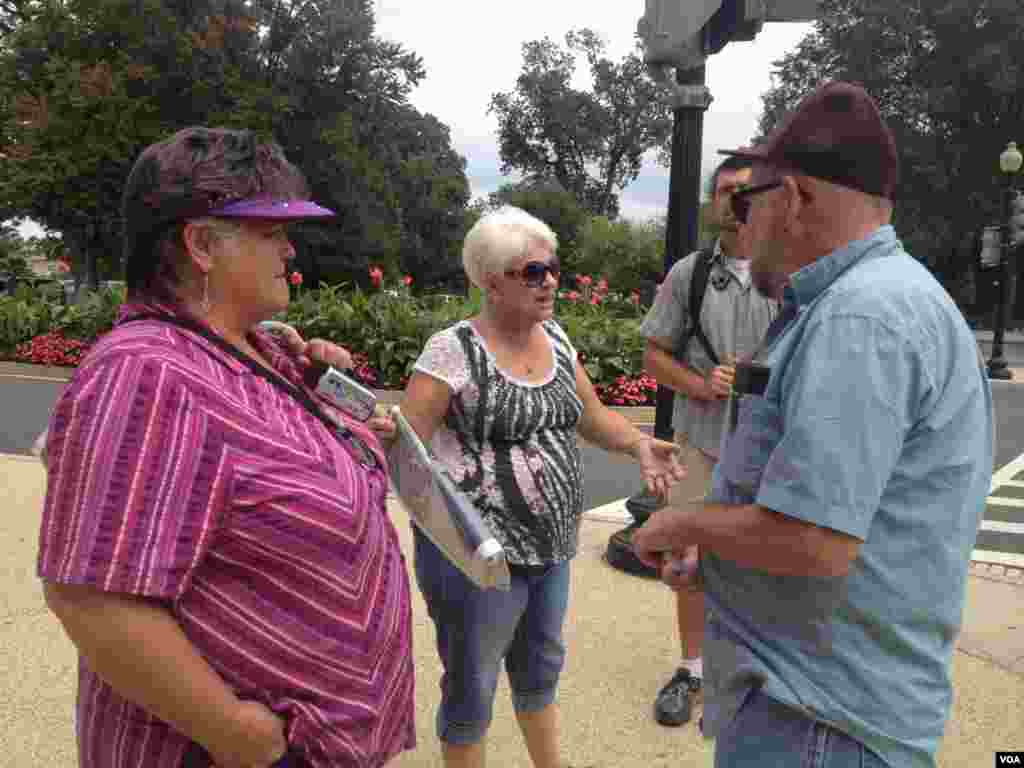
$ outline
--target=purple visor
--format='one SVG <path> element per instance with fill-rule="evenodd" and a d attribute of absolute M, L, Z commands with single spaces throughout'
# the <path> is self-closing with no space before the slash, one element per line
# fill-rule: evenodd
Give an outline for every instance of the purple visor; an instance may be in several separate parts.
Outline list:
<path fill-rule="evenodd" d="M 256 218 L 276 220 L 294 220 L 332 217 L 336 215 L 334 211 L 320 206 L 310 200 L 292 200 L 284 201 L 258 200 L 237 201 L 212 210 L 207 214 L 214 217 L 229 218 Z"/>

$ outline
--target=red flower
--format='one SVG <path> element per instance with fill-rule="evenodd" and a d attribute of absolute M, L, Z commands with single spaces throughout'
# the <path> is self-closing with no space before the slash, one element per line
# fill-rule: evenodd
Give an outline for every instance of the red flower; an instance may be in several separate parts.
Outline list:
<path fill-rule="evenodd" d="M 596 293 L 592 295 L 590 302 L 591 305 L 597 305 L 600 303 L 601 299 L 599 294 Z"/>
<path fill-rule="evenodd" d="M 378 266 L 374 266 L 369 269 L 369 274 L 372 285 L 376 288 L 379 288 L 383 279 L 383 270 Z"/>
<path fill-rule="evenodd" d="M 592 285 L 592 277 L 585 275 L 578 275 L 577 280 L 578 284 L 585 287 Z"/>
<path fill-rule="evenodd" d="M 302 285 L 303 281 L 303 277 L 301 273 L 296 271 L 292 271 L 289 276 L 289 281 L 292 286 L 298 286 Z"/>
<path fill-rule="evenodd" d="M 580 294 L 576 291 L 569 291 L 566 296 L 569 301 L 576 302 L 580 298 Z"/>
<path fill-rule="evenodd" d="M 638 291 L 633 291 L 630 295 L 630 302 L 638 306 L 640 302 L 640 295 Z"/>
<path fill-rule="evenodd" d="M 410 275 L 406 275 L 402 277 L 402 283 L 408 287 L 412 285 L 413 279 Z"/>
<path fill-rule="evenodd" d="M 596 290 L 603 293 L 607 292 L 609 287 L 607 279 L 603 278 L 597 283 Z"/>

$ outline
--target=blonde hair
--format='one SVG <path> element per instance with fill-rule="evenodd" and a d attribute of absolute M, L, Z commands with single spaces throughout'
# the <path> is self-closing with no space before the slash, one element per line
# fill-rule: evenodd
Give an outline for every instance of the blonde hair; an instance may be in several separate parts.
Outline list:
<path fill-rule="evenodd" d="M 539 242 L 549 246 L 553 253 L 557 248 L 557 237 L 547 224 L 523 210 L 512 206 L 504 206 L 480 218 L 466 235 L 462 250 L 464 271 L 472 284 L 482 289 L 487 275 L 502 273 L 518 258 L 525 254 L 532 242 Z"/>

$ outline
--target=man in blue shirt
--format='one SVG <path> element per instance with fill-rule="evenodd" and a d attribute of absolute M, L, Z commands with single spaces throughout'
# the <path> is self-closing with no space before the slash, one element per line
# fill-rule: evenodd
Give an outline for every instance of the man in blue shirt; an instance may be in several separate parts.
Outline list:
<path fill-rule="evenodd" d="M 991 393 L 975 339 L 952 300 L 927 270 L 905 252 L 890 223 L 898 163 L 894 139 L 872 99 L 859 86 L 831 82 L 811 93 L 764 144 L 739 154 L 754 159 L 751 187 L 734 196 L 734 210 L 752 247 L 752 277 L 761 291 L 782 293 L 783 309 L 755 358 L 764 376 L 738 374 L 732 407 L 707 504 L 663 509 L 633 536 L 638 555 L 651 564 L 699 545 L 706 600 L 704 733 L 716 739 L 716 768 L 785 766 L 931 768 L 951 704 L 950 660 L 961 621 L 967 570 L 991 480 L 994 440 Z M 666 571 L 666 580 L 692 578 Z"/>

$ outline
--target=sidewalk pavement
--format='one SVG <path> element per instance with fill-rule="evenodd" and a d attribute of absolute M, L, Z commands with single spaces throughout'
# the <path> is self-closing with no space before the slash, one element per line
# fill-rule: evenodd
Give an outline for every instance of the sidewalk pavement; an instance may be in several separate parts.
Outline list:
<path fill-rule="evenodd" d="M 619 526 L 590 520 L 583 525 L 580 552 L 573 566 L 572 596 L 566 627 L 568 658 L 560 692 L 565 759 L 576 768 L 707 768 L 711 766 L 712 745 L 699 737 L 693 725 L 670 730 L 655 724 L 651 712 L 653 697 L 679 661 L 671 593 L 657 582 L 627 575 L 609 567 L 601 558 L 608 538 Z M 44 480 L 43 468 L 31 457 L 0 455 L 0 542 L 7 554 L 4 589 L 0 596 L 0 725 L 0 763 L 27 768 L 75 768 L 73 705 L 77 657 L 55 618 L 46 610 L 34 568 Z M 974 569 L 969 580 L 964 626 L 952 667 L 955 690 L 954 707 L 940 754 L 940 768 L 993 765 L 995 750 L 1024 749 L 1024 586 L 992 571 Z M 433 629 L 418 593 L 414 600 L 418 748 L 394 761 L 395 768 L 424 768 L 442 765 L 432 723 L 438 701 L 440 669 L 434 648 Z M 529 768 L 530 764 L 511 709 L 504 675 L 499 689 L 489 744 L 489 764 L 506 768 Z M 395 501 L 389 504 L 411 566 L 411 538 L 405 513 Z"/>

